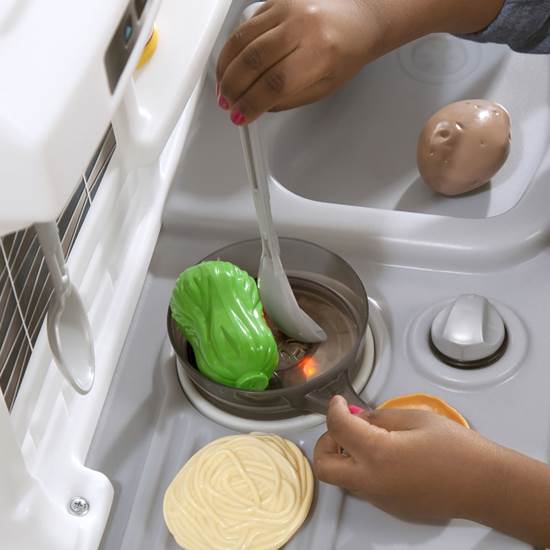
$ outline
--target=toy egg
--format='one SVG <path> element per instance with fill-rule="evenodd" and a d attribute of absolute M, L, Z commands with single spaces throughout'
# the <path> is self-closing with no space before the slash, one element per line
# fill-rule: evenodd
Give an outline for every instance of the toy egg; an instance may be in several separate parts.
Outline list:
<path fill-rule="evenodd" d="M 207 261 L 189 268 L 179 276 L 172 294 L 170 305 L 172 316 L 193 349 L 199 371 L 212 381 L 245 390 L 266 390 L 279 359 L 276 341 L 263 316 L 263 310 L 255 280 L 242 270 L 231 263 L 219 261 Z"/>
<path fill-rule="evenodd" d="M 465 418 L 455 409 L 441 399 L 433 396 L 421 393 L 416 393 L 393 398 L 379 405 L 376 409 L 412 409 L 428 411 L 445 417 L 469 429 L 469 425 Z"/>
<path fill-rule="evenodd" d="M 433 190 L 446 195 L 457 195 L 471 191 L 490 181 L 505 163 L 509 154 L 511 138 L 511 126 L 509 114 L 501 105 L 487 100 L 467 100 L 450 104 L 433 115 L 424 126 L 419 138 L 417 148 L 417 165 L 422 178 Z"/>

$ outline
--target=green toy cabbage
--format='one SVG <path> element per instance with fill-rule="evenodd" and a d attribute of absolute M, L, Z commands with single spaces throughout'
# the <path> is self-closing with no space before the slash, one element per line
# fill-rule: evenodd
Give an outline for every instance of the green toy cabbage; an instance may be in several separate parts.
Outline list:
<path fill-rule="evenodd" d="M 255 280 L 244 271 L 231 263 L 219 261 L 207 261 L 189 268 L 179 275 L 170 303 L 172 316 L 193 349 L 200 372 L 213 381 L 230 386 L 248 390 L 264 390 L 278 364 L 278 350 L 274 337 L 263 316 L 263 310 Z"/>

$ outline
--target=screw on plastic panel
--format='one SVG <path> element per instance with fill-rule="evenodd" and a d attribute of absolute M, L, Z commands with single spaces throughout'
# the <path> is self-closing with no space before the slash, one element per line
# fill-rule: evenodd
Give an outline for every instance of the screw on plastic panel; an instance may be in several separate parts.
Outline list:
<path fill-rule="evenodd" d="M 85 498 L 81 497 L 73 497 L 69 503 L 69 510 L 73 515 L 81 517 L 86 515 L 89 510 L 89 502 Z"/>

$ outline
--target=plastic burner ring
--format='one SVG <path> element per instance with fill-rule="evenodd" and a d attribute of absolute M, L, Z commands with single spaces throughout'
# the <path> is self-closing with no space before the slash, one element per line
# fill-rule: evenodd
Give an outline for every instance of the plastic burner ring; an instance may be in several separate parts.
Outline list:
<path fill-rule="evenodd" d="M 336 369 L 338 373 L 346 373 L 348 383 L 355 379 L 363 360 L 365 341 L 365 333 L 354 305 L 339 293 L 319 283 L 299 278 L 289 277 L 291 285 L 300 307 L 322 327 L 327 335 L 326 341 L 314 345 L 302 344 L 288 337 L 270 323 L 279 351 L 279 365 L 270 380 L 268 388 L 262 392 L 244 391 L 212 382 L 200 374 L 192 348 L 169 317 L 170 328 L 179 361 L 204 397 L 223 410 L 244 418 L 267 420 L 281 419 L 302 415 L 313 407 L 320 408 L 319 397 L 313 397 L 312 390 L 324 388 L 339 376 L 331 374 Z M 343 387 L 338 391 L 345 391 Z"/>
<path fill-rule="evenodd" d="M 201 414 L 220 425 L 232 430 L 247 432 L 260 431 L 258 432 L 280 433 L 297 430 L 302 430 L 312 428 L 323 423 L 325 419 L 322 415 L 314 414 L 307 414 L 284 419 L 264 420 L 245 418 L 224 410 L 208 399 L 197 387 L 187 375 L 183 367 L 176 361 L 178 379 L 184 394 L 190 402 Z M 352 385 L 357 393 L 361 393 L 365 388 L 372 374 L 375 360 L 375 343 L 373 334 L 370 325 L 367 329 L 364 358 Z"/>

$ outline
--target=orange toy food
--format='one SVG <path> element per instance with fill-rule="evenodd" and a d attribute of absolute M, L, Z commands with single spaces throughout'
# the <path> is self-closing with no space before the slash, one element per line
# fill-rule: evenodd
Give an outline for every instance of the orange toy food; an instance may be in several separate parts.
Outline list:
<path fill-rule="evenodd" d="M 436 397 L 421 393 L 417 393 L 400 396 L 390 399 L 378 406 L 377 409 L 416 409 L 429 411 L 445 417 L 467 428 L 471 428 L 463 416 L 455 409 L 441 399 Z"/>

